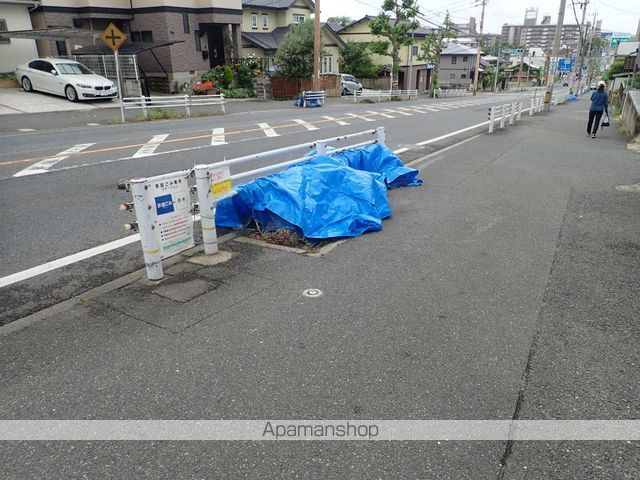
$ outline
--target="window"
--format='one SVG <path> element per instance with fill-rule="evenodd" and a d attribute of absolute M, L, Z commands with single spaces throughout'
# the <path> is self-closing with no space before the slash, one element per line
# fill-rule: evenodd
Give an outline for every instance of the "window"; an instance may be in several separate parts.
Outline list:
<path fill-rule="evenodd" d="M 269 19 L 268 14 L 263 14 L 262 17 L 262 28 L 264 29 L 268 29 L 269 27 Z"/>
<path fill-rule="evenodd" d="M 451 73 L 453 74 L 450 74 L 450 79 L 455 79 L 455 74 Z"/>
<path fill-rule="evenodd" d="M 153 38 L 152 31 L 132 31 L 131 34 L 131 41 L 136 42 L 153 42 Z"/>
<path fill-rule="evenodd" d="M 468 56 L 463 56 L 463 63 L 467 63 L 468 61 Z"/>
<path fill-rule="evenodd" d="M 4 31 L 8 31 L 8 29 L 6 19 L 1 19 L 0 17 L 0 32 Z M 0 44 L 10 44 L 10 38 L 0 36 Z"/>
<path fill-rule="evenodd" d="M 54 68 L 52 64 L 48 62 L 44 61 L 40 61 L 39 64 L 39 70 L 43 71 L 44 72 L 51 73 L 52 70 L 54 70 Z"/>
<path fill-rule="evenodd" d="M 305 20 L 305 16 L 300 14 L 293 14 L 293 23 L 303 23 Z"/>
<path fill-rule="evenodd" d="M 57 50 L 59 56 L 67 56 L 67 52 L 66 43 L 65 41 L 57 40 L 56 43 L 55 41 Z"/>
<path fill-rule="evenodd" d="M 184 13 L 182 14 L 183 26 L 183 30 L 185 34 L 191 33 L 190 32 L 189 17 L 188 13 Z"/>
<path fill-rule="evenodd" d="M 456 56 L 452 56 L 451 60 L 451 64 L 457 64 L 457 58 Z"/>
<path fill-rule="evenodd" d="M 466 79 L 467 77 L 467 75 L 463 73 L 462 75 L 461 73 L 461 79 Z"/>
<path fill-rule="evenodd" d="M 324 56 L 322 59 L 322 66 L 321 73 L 332 73 L 332 56 Z"/>
<path fill-rule="evenodd" d="M 257 13 L 252 13 L 251 16 L 251 28 L 256 29 L 257 29 L 258 26 Z"/>
<path fill-rule="evenodd" d="M 202 51 L 201 39 L 199 30 L 194 30 L 195 47 L 196 51 Z"/>
<path fill-rule="evenodd" d="M 417 46 L 412 46 L 412 56 L 417 56 L 418 54 L 418 46 L 416 45 Z"/>

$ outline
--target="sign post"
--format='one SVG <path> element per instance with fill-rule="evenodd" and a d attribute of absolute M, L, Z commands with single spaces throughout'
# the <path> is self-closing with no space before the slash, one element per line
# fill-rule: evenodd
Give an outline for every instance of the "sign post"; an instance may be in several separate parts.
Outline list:
<path fill-rule="evenodd" d="M 123 101 L 123 94 L 121 77 L 119 65 L 119 57 L 118 53 L 120 46 L 126 41 L 127 36 L 112 23 L 110 23 L 100 37 L 104 44 L 111 48 L 114 54 L 115 63 L 118 89 L 118 94 L 120 101 L 120 106 L 121 120 L 124 124 L 125 120 Z"/>

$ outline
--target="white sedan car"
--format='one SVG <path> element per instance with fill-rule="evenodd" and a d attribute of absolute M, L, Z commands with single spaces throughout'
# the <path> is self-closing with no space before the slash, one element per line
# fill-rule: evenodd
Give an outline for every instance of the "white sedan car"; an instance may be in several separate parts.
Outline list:
<path fill-rule="evenodd" d="M 117 87 L 111 80 L 96 74 L 85 66 L 75 61 L 55 58 L 46 58 L 42 59 L 36 59 L 16 67 L 16 77 L 26 92 L 39 91 L 63 96 L 72 101 L 117 97 Z"/>

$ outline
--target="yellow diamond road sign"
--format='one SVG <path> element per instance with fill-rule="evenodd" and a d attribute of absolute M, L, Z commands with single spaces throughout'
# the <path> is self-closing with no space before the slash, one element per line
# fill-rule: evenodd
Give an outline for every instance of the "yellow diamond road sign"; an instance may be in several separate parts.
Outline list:
<path fill-rule="evenodd" d="M 122 44 L 128 37 L 122 32 L 111 22 L 104 31 L 100 37 L 103 42 L 110 48 L 115 52 Z"/>

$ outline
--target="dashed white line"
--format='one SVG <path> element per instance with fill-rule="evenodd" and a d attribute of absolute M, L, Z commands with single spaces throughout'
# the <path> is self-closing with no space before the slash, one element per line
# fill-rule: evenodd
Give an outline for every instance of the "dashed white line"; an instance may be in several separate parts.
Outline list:
<path fill-rule="evenodd" d="M 258 123 L 257 125 L 263 130 L 264 134 L 268 137 L 274 137 L 281 136 L 267 123 Z"/>
<path fill-rule="evenodd" d="M 14 174 L 13 177 L 18 177 L 37 174 L 46 173 L 52 166 L 74 154 L 84 150 L 96 144 L 94 143 L 88 143 L 86 144 L 82 144 L 76 145 L 55 155 L 54 157 L 48 158 L 34 164 Z"/>
<path fill-rule="evenodd" d="M 220 145 L 226 144 L 227 143 L 225 139 L 225 129 L 223 128 L 214 128 L 213 130 L 212 128 L 211 146 Z"/>
<path fill-rule="evenodd" d="M 319 128 L 301 119 L 293 119 L 293 121 L 302 126 L 308 130 L 318 130 Z"/>
<path fill-rule="evenodd" d="M 349 113 L 345 114 L 353 118 L 357 118 L 368 122 L 373 122 L 376 120 L 372 119 L 371 119 L 365 116 L 362 116 L 351 113 Z"/>
<path fill-rule="evenodd" d="M 153 155 L 157 149 L 161 144 L 170 134 L 162 134 L 160 135 L 155 135 L 144 145 L 131 157 L 134 158 L 139 158 Z"/>
<path fill-rule="evenodd" d="M 336 122 L 337 124 L 345 126 L 350 125 L 349 123 L 335 118 L 330 116 L 323 116 L 325 119 Z"/>
<path fill-rule="evenodd" d="M 400 110 L 384 109 L 387 112 L 404 115 L 406 116 L 410 116 L 413 114 L 406 112 Z"/>
<path fill-rule="evenodd" d="M 373 115 L 379 115 L 386 118 L 392 118 L 390 119 L 396 118 L 393 116 L 382 112 L 368 111 L 366 112 L 369 113 Z"/>
<path fill-rule="evenodd" d="M 23 132 L 32 132 L 36 131 L 35 129 L 31 128 L 22 128 L 18 129 L 18 131 Z"/>

